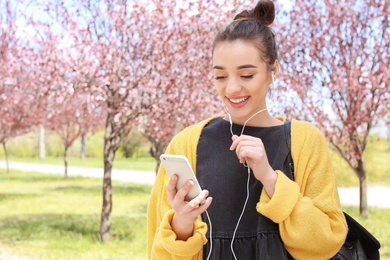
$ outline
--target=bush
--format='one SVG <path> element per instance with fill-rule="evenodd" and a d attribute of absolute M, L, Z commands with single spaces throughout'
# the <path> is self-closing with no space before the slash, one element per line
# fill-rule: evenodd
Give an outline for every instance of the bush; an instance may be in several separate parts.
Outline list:
<path fill-rule="evenodd" d="M 13 155 L 19 157 L 37 157 L 39 154 L 38 141 L 38 137 L 36 133 L 34 132 L 30 132 L 30 133 L 23 135 L 10 139 L 6 142 L 6 146 L 8 153 L 8 155 Z M 0 155 L 4 157 L 4 152 L 3 147 L 1 144 Z"/>
<path fill-rule="evenodd" d="M 389 153 L 388 146 L 386 140 L 371 136 L 369 140 L 365 151 L 363 156 L 366 163 L 367 177 L 368 183 L 370 184 L 374 183 L 384 185 L 382 184 L 388 185 L 388 178 L 385 177 L 390 175 L 390 164 L 388 163 L 389 157 Z M 334 151 L 331 152 L 331 157 L 336 177 L 337 185 L 345 187 L 348 186 L 359 186 L 359 180 L 357 176 L 344 159 Z"/>
<path fill-rule="evenodd" d="M 30 157 L 30 158 L 39 157 L 39 136 L 38 131 L 34 130 L 29 133 L 10 139 L 6 144 L 8 155 L 11 156 L 23 158 Z M 150 144 L 146 138 L 137 130 L 133 130 L 120 146 L 116 154 L 116 158 L 133 158 L 150 157 Z M 92 135 L 90 133 L 86 138 L 86 156 L 94 158 L 103 158 L 104 154 L 104 139 L 105 131 L 101 130 Z M 58 134 L 51 131 L 46 131 L 46 157 L 62 157 L 64 152 L 64 146 Z M 81 138 L 77 138 L 68 150 L 68 157 L 80 157 L 81 149 Z M 4 157 L 4 150 L 0 146 L 0 156 Z"/>
<path fill-rule="evenodd" d="M 39 135 L 37 131 L 34 130 L 29 133 L 10 139 L 6 143 L 7 150 L 9 156 L 20 157 L 39 157 Z M 87 152 L 87 157 L 92 157 L 103 158 L 104 148 L 104 131 L 100 131 L 93 135 L 88 135 L 86 140 Z M 51 131 L 47 131 L 45 143 L 46 143 L 46 157 L 62 157 L 64 153 L 64 145 L 61 140 L 58 134 Z M 77 138 L 68 150 L 68 157 L 79 157 L 81 150 L 81 138 Z M 0 149 L 0 156 L 4 156 L 4 151 L 2 147 Z"/>
<path fill-rule="evenodd" d="M 137 129 L 133 129 L 130 133 L 128 137 L 124 140 L 120 147 L 118 152 L 119 152 L 126 158 L 135 158 L 146 157 L 150 155 L 150 145 L 148 141 Z"/>
<path fill-rule="evenodd" d="M 99 158 L 103 158 L 104 156 L 104 134 L 105 134 L 104 130 L 102 130 L 97 132 L 93 135 L 87 135 L 86 142 L 86 156 L 88 157 Z M 80 154 L 81 149 L 81 145 L 80 146 L 78 150 Z M 81 144 L 81 139 L 80 141 L 79 139 L 78 144 Z"/>

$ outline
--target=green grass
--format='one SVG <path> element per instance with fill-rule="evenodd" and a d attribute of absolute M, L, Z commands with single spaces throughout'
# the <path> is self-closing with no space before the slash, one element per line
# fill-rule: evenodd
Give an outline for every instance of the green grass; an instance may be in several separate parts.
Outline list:
<path fill-rule="evenodd" d="M 34 173 L 12 171 L 9 175 L 0 169 L 0 260 L 3 253 L 25 256 L 31 259 L 146 259 L 146 207 L 151 186 L 117 182 L 113 181 L 113 205 L 111 235 L 111 242 L 104 244 L 100 243 L 99 238 L 100 216 L 102 200 L 102 186 L 101 179 L 92 179 L 76 177 L 71 177 L 66 180 L 60 175 L 49 175 Z M 390 148 L 384 141 L 371 139 L 364 154 L 367 165 L 368 185 L 390 185 Z M 381 243 L 381 259 L 390 260 L 390 224 L 389 220 L 390 210 L 370 207 L 370 214 L 368 219 L 364 219 L 359 216 L 358 207 L 344 205 L 343 210 L 350 214 L 378 238 Z M 333 152 L 332 157 L 338 186 L 358 186 L 358 179 L 348 165 Z M 156 166 L 156 160 L 151 158 L 127 159 L 118 157 L 114 162 L 114 168 L 119 169 L 154 171 Z M 103 158 L 88 158 L 84 160 L 74 157 L 68 157 L 68 166 L 103 167 Z M 62 157 L 49 157 L 43 160 L 36 158 L 26 157 L 22 158 L 10 157 L 9 161 L 63 165 Z M 4 160 L 4 156 L 0 156 L 0 160 Z"/>
<path fill-rule="evenodd" d="M 113 207 L 111 223 L 111 239 L 109 243 L 103 244 L 99 240 L 100 215 L 102 204 L 102 184 L 100 179 L 73 177 L 64 180 L 62 176 L 13 171 L 9 174 L 0 173 L 0 257 L 3 249 L 7 254 L 25 256 L 34 259 L 146 259 L 146 213 L 147 203 L 151 187 L 147 185 L 138 185 L 129 183 L 113 182 Z"/>
<path fill-rule="evenodd" d="M 99 235 L 102 189 L 101 179 L 70 177 L 65 180 L 62 176 L 56 175 L 11 171 L 10 174 L 0 173 L 0 255 L 5 252 L 11 255 L 25 256 L 29 259 L 146 259 L 146 213 L 147 203 L 151 187 L 147 185 L 140 185 L 113 181 L 113 205 L 111 235 L 111 242 L 104 244 L 100 243 Z M 382 245 L 381 252 L 381 259 L 390 259 L 390 224 L 389 220 L 390 210 L 370 207 L 370 215 L 368 219 L 364 219 L 359 216 L 358 208 L 354 206 L 343 206 L 343 210 L 350 214 L 378 238 Z"/>

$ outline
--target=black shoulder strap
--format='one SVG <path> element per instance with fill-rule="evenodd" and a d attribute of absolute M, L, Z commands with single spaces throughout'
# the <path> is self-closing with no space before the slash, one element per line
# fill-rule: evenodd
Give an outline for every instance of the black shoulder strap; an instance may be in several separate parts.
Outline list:
<path fill-rule="evenodd" d="M 294 166 L 292 157 L 291 152 L 291 121 L 288 121 L 284 123 L 286 130 L 286 137 L 287 145 L 289 149 L 288 157 L 288 161 L 292 175 L 294 181 L 295 178 L 294 177 Z"/>

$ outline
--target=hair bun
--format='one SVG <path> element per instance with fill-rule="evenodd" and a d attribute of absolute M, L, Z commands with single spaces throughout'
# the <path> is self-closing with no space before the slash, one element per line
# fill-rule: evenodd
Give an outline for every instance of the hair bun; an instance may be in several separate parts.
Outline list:
<path fill-rule="evenodd" d="M 241 12 L 234 17 L 234 20 L 255 20 L 259 21 L 262 25 L 267 26 L 271 25 L 273 22 L 275 18 L 275 6 L 273 2 L 269 0 L 260 0 L 255 7 L 255 8 L 249 10 L 245 10 Z"/>

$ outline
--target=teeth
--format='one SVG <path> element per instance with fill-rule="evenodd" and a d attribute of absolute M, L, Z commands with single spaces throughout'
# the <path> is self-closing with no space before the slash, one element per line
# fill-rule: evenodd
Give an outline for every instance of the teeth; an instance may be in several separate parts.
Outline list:
<path fill-rule="evenodd" d="M 243 102 L 249 98 L 247 97 L 243 98 L 237 99 L 229 99 L 231 102 L 237 104 Z"/>

